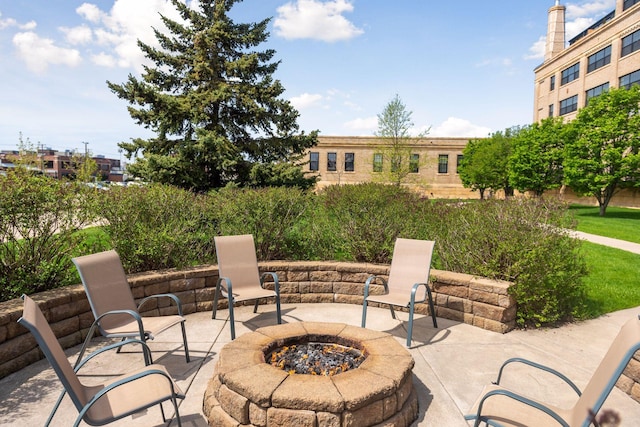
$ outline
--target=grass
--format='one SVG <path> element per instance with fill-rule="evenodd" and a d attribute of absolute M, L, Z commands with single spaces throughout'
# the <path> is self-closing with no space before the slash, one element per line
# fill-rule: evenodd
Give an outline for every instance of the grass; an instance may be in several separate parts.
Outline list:
<path fill-rule="evenodd" d="M 596 317 L 603 314 L 628 308 L 640 306 L 640 255 L 617 249 L 592 243 L 585 242 L 582 248 L 589 270 L 584 282 L 587 295 L 586 310 L 587 317 Z M 577 229 L 582 232 L 639 243 L 640 243 L 640 210 L 614 207 L 608 207 L 605 217 L 600 217 L 598 207 L 574 205 L 569 208 L 574 212 L 578 222 Z"/>

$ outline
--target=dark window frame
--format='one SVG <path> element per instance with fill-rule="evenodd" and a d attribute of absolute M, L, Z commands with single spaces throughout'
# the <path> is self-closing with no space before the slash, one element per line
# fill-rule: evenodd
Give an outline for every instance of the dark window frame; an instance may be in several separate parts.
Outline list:
<path fill-rule="evenodd" d="M 550 91 L 556 90 L 555 89 L 555 75 L 554 75 L 550 77 Z"/>
<path fill-rule="evenodd" d="M 329 171 L 333 172 L 337 171 L 337 153 L 335 152 L 328 152 L 327 155 L 327 171 Z"/>
<path fill-rule="evenodd" d="M 640 0 L 624 0 L 623 5 L 623 11 L 625 11 L 632 6 L 633 6 L 638 3 L 640 3 Z"/>
<path fill-rule="evenodd" d="M 612 46 L 610 45 L 593 54 L 588 57 L 588 62 L 587 73 L 594 71 L 606 65 L 610 64 L 611 60 L 611 56 Z"/>
<path fill-rule="evenodd" d="M 419 167 L 420 155 L 417 153 L 412 153 L 410 156 L 409 168 L 409 172 L 412 173 L 419 173 Z"/>
<path fill-rule="evenodd" d="M 309 155 L 309 170 L 312 171 L 319 171 L 320 153 L 318 152 L 310 152 Z"/>
<path fill-rule="evenodd" d="M 580 62 L 578 62 L 565 69 L 561 72 L 561 86 L 571 82 L 578 79 L 580 75 Z"/>
<path fill-rule="evenodd" d="M 623 38 L 622 37 L 621 57 L 626 56 L 636 51 L 640 50 L 640 30 L 638 30 Z"/>
<path fill-rule="evenodd" d="M 347 172 L 354 172 L 355 170 L 355 153 L 353 152 L 348 152 L 344 154 L 344 171 Z"/>
<path fill-rule="evenodd" d="M 600 85 L 592 88 L 585 91 L 585 106 L 588 105 L 590 99 L 596 97 L 600 95 L 604 92 L 609 90 L 609 82 Z"/>
<path fill-rule="evenodd" d="M 449 155 L 447 154 L 439 154 L 438 157 L 438 174 L 448 174 L 448 161 Z"/>
<path fill-rule="evenodd" d="M 382 153 L 374 153 L 373 158 L 373 172 L 382 172 L 383 170 L 383 165 L 384 157 Z"/>
<path fill-rule="evenodd" d="M 560 101 L 560 110 L 559 114 L 560 116 L 568 114 L 577 110 L 578 108 L 578 95 L 575 95 L 568 98 L 566 98 Z"/>
<path fill-rule="evenodd" d="M 554 116 L 554 112 L 555 106 L 554 104 L 549 104 L 548 115 L 548 117 L 552 117 Z"/>
<path fill-rule="evenodd" d="M 626 75 L 620 77 L 619 80 L 619 87 L 629 89 L 632 85 L 636 84 L 640 84 L 640 69 Z"/>
<path fill-rule="evenodd" d="M 457 154 L 456 159 L 456 173 L 459 173 L 459 170 L 462 160 L 464 156 L 463 154 Z"/>

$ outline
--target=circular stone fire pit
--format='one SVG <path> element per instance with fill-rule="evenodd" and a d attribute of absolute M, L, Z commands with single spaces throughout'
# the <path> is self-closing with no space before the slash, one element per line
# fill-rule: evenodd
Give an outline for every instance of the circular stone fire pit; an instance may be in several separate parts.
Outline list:
<path fill-rule="evenodd" d="M 413 358 L 408 351 L 389 334 L 337 323 L 300 322 L 262 328 L 239 337 L 222 348 L 211 379 L 205 392 L 203 410 L 211 426 L 234 426 L 243 425 L 261 427 L 290 426 L 328 427 L 349 426 L 373 426 L 384 422 L 385 426 L 407 427 L 416 419 L 418 414 L 418 402 L 412 379 Z M 335 375 L 319 375 L 291 374 L 270 364 L 265 356 L 284 346 L 309 342 L 328 343 L 357 348 L 367 358 L 357 367 Z"/>

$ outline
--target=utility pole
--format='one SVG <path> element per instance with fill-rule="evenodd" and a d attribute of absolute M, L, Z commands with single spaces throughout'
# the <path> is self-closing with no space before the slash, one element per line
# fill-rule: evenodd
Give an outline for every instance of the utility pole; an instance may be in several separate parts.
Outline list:
<path fill-rule="evenodd" d="M 85 146 L 85 159 L 86 159 L 88 155 L 88 151 L 87 147 L 89 143 L 89 142 L 82 141 L 84 142 L 82 142 Z"/>

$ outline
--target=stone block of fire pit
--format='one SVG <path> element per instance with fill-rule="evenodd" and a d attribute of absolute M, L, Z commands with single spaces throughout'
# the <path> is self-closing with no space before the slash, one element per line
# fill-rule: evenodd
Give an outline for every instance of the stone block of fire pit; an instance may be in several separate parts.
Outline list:
<path fill-rule="evenodd" d="M 261 328 L 255 331 L 241 336 L 223 347 L 205 394 L 203 409 L 210 425 L 243 425 L 261 427 L 271 427 L 297 425 L 370 426 L 382 423 L 386 426 L 406 427 L 416 419 L 418 414 L 418 402 L 412 379 L 413 359 L 407 349 L 388 333 L 370 330 L 339 323 L 300 322 Z M 305 344 L 312 342 L 351 347 L 367 356 L 359 366 L 334 375 L 316 375 L 292 374 L 270 364 L 266 359 L 267 355 L 286 346 Z"/>

